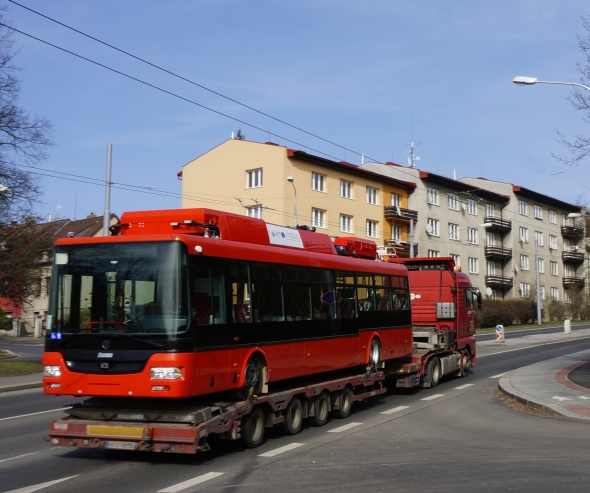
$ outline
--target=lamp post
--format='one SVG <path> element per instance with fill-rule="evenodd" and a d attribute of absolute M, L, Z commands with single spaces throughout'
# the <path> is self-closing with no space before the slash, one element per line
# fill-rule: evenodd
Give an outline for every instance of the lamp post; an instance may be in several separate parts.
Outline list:
<path fill-rule="evenodd" d="M 294 178 L 291 176 L 287 176 L 287 181 L 291 183 L 293 187 L 294 191 L 294 227 L 298 226 L 297 225 L 297 201 L 296 188 L 294 182 Z"/>
<path fill-rule="evenodd" d="M 536 78 L 532 77 L 522 76 L 518 76 L 513 79 L 513 83 L 520 85 L 533 85 L 537 83 L 547 84 L 562 85 L 570 85 L 580 87 L 590 91 L 590 87 L 578 83 L 568 82 L 546 81 L 541 81 Z"/>

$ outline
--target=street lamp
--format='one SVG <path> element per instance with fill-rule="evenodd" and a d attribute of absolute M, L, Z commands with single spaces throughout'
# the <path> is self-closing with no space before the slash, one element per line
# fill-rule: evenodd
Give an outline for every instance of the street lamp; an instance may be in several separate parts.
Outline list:
<path fill-rule="evenodd" d="M 513 79 L 513 83 L 520 85 L 533 85 L 537 83 L 549 84 L 564 85 L 570 85 L 580 87 L 590 91 L 590 87 L 578 83 L 568 82 L 542 81 L 538 80 L 537 78 L 524 76 L 518 76 Z"/>
<path fill-rule="evenodd" d="M 291 183 L 293 187 L 294 191 L 294 227 L 298 226 L 297 225 L 297 201 L 296 188 L 294 184 L 294 178 L 291 176 L 287 176 L 287 181 Z"/>

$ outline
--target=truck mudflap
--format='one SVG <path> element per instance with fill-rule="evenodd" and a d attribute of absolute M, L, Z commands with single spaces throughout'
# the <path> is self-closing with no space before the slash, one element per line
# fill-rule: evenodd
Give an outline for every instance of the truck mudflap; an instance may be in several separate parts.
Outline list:
<path fill-rule="evenodd" d="M 255 407 L 260 406 L 264 409 L 267 429 L 284 421 L 284 411 L 293 397 L 297 396 L 305 401 L 304 412 L 305 417 L 313 415 L 313 398 L 324 392 L 329 392 L 334 397 L 346 387 L 352 390 L 353 401 L 361 401 L 385 393 L 384 373 L 380 371 L 315 383 L 258 397 L 253 396 L 245 401 L 226 403 L 214 403 L 197 406 L 162 406 L 162 401 L 141 407 L 142 401 L 126 400 L 91 399 L 64 411 L 70 415 L 55 421 L 50 426 L 49 440 L 52 445 L 83 448 L 96 448 L 100 449 L 193 454 L 210 450 L 209 438 L 236 440 L 241 436 L 241 420 Z M 337 399 L 333 398 L 329 400 L 331 410 L 337 409 Z"/>

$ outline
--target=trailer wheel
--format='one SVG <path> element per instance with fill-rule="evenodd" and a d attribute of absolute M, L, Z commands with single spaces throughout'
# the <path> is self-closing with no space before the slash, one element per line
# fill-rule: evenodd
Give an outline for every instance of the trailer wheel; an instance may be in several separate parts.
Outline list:
<path fill-rule="evenodd" d="M 284 413 L 284 417 L 283 428 L 284 433 L 288 435 L 296 435 L 301 430 L 303 419 L 303 407 L 301 401 L 298 397 L 294 397 L 290 402 L 287 407 Z"/>
<path fill-rule="evenodd" d="M 434 357 L 429 361 L 428 366 L 427 372 L 430 376 L 431 387 L 436 387 L 440 383 L 441 375 L 441 369 L 440 362 L 438 358 Z"/>
<path fill-rule="evenodd" d="M 264 437 L 265 423 L 265 419 L 263 411 L 258 407 L 254 407 L 249 414 L 242 419 L 241 438 L 242 443 L 248 448 L 256 448 L 261 444 Z"/>
<path fill-rule="evenodd" d="M 371 341 L 369 355 L 369 365 L 373 364 L 375 369 L 379 368 L 381 361 L 381 345 L 378 338 L 374 337 Z"/>
<path fill-rule="evenodd" d="M 309 421 L 310 425 L 318 427 L 323 426 L 327 422 L 329 415 L 329 405 L 328 394 L 325 392 L 323 392 L 314 398 L 312 406 L 314 407 L 314 415 L 309 417 Z"/>
<path fill-rule="evenodd" d="M 332 414 L 335 418 L 342 419 L 346 419 L 350 415 L 352 408 L 353 398 L 352 393 L 349 387 L 346 387 L 340 391 L 338 395 L 338 409 L 333 409 Z"/>

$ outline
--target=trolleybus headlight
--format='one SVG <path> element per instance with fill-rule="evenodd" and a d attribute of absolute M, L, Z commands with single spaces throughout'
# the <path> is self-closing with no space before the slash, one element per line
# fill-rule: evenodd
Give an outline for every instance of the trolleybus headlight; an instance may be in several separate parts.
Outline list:
<path fill-rule="evenodd" d="M 177 367 L 151 367 L 151 379 L 179 379 L 183 378 L 183 368 Z"/>
<path fill-rule="evenodd" d="M 45 366 L 44 369 L 44 376 L 53 377 L 60 377 L 61 375 L 61 367 L 59 366 Z"/>

